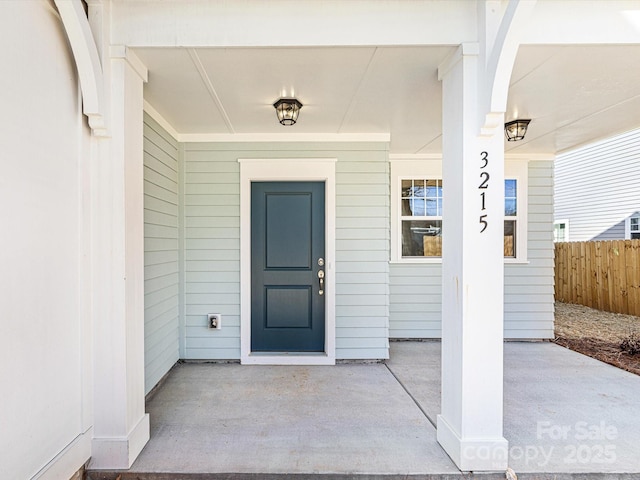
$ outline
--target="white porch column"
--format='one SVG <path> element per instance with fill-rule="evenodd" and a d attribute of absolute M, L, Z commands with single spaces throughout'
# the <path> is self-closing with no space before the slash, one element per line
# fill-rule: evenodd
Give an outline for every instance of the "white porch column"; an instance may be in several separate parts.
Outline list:
<path fill-rule="evenodd" d="M 98 154 L 93 176 L 93 248 L 94 380 L 94 423 L 91 468 L 127 469 L 131 465 L 149 439 L 149 417 L 145 414 L 144 389 L 144 280 L 143 257 L 143 86 L 147 73 L 140 61 L 125 47 L 111 47 L 108 63 L 109 130 L 110 138 L 97 140 Z"/>
<path fill-rule="evenodd" d="M 462 471 L 506 470 L 508 443 L 503 437 L 503 277 L 504 161 L 503 130 L 494 128 L 490 135 L 480 136 L 483 116 L 479 71 L 484 70 L 479 63 L 479 44 L 463 44 L 448 62 L 440 68 L 440 77 L 443 82 L 443 250 L 442 281 L 443 285 L 442 308 L 442 411 L 437 420 L 437 439 Z M 504 116 L 500 115 L 496 123 L 502 126 Z"/>
<path fill-rule="evenodd" d="M 478 43 L 464 44 L 438 69 L 443 85 L 443 191 L 444 201 L 442 286 L 442 411 L 437 420 L 437 439 L 462 471 L 506 470 L 508 464 L 508 443 L 503 437 L 503 314 L 504 292 L 504 150 L 503 129 L 509 82 L 521 35 L 527 28 L 527 20 L 536 4 L 536 0 L 513 0 L 505 5 L 499 0 L 479 0 L 478 5 Z"/>

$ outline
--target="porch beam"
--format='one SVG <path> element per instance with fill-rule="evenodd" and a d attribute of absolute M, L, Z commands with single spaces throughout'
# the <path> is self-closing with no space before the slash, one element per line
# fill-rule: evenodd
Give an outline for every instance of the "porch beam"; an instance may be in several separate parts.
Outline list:
<path fill-rule="evenodd" d="M 476 2 L 467 0 L 404 2 L 396 0 L 366 0 L 347 2 L 331 2 L 274 0 L 267 2 L 259 0 L 239 0 L 232 2 L 204 0 L 165 0 L 144 2 L 114 2 L 111 6 L 114 20 L 112 33 L 114 43 L 138 47 L 292 47 L 399 45 L 412 46 L 451 45 L 478 41 Z M 538 2 L 521 26 L 522 44 L 532 45 L 567 44 L 640 44 L 640 6 L 638 0 L 547 0 Z M 87 0 L 91 6 L 110 2 L 106 0 Z M 508 8 L 511 2 L 499 1 Z"/>
<path fill-rule="evenodd" d="M 374 45 L 456 45 L 463 41 L 472 41 L 476 35 L 476 2 L 460 0 L 408 2 L 395 0 L 333 2 L 274 0 L 238 0 L 231 2 L 204 0 L 164 0 L 148 2 L 114 2 L 111 7 L 113 15 L 112 32 L 114 42 L 135 47 L 233 47 L 353 46 Z M 90 4 L 107 0 L 89 0 Z"/>

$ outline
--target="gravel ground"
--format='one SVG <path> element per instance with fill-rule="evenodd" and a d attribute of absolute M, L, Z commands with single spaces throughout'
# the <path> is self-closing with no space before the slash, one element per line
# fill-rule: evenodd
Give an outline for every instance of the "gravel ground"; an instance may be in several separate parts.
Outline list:
<path fill-rule="evenodd" d="M 636 374 L 640 376 L 640 354 L 631 355 L 621 350 L 620 345 L 623 339 L 633 333 L 640 336 L 640 317 L 600 311 L 585 306 L 555 302 L 555 342 L 563 346 Z"/>

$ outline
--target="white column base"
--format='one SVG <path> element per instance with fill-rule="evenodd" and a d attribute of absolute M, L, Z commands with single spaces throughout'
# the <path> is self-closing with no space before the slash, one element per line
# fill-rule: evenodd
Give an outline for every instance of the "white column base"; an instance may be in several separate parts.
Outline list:
<path fill-rule="evenodd" d="M 463 439 L 459 435 L 446 421 L 442 415 L 437 415 L 437 440 L 449 456 L 462 471 L 486 472 L 497 471 L 504 472 L 508 466 L 508 441 L 502 437 Z"/>
<path fill-rule="evenodd" d="M 127 437 L 119 438 L 94 438 L 92 442 L 92 457 L 88 468 L 95 469 L 129 469 L 150 438 L 150 430 L 149 415 L 145 413 L 138 423 L 129 433 Z"/>

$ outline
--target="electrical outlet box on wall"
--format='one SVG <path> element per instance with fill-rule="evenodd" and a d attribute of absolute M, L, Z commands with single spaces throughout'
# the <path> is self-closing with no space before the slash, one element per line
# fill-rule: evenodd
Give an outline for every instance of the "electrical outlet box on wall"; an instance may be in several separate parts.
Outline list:
<path fill-rule="evenodd" d="M 207 320 L 208 328 L 213 329 L 221 329 L 221 321 L 222 319 L 221 314 L 208 314 L 207 316 Z"/>

